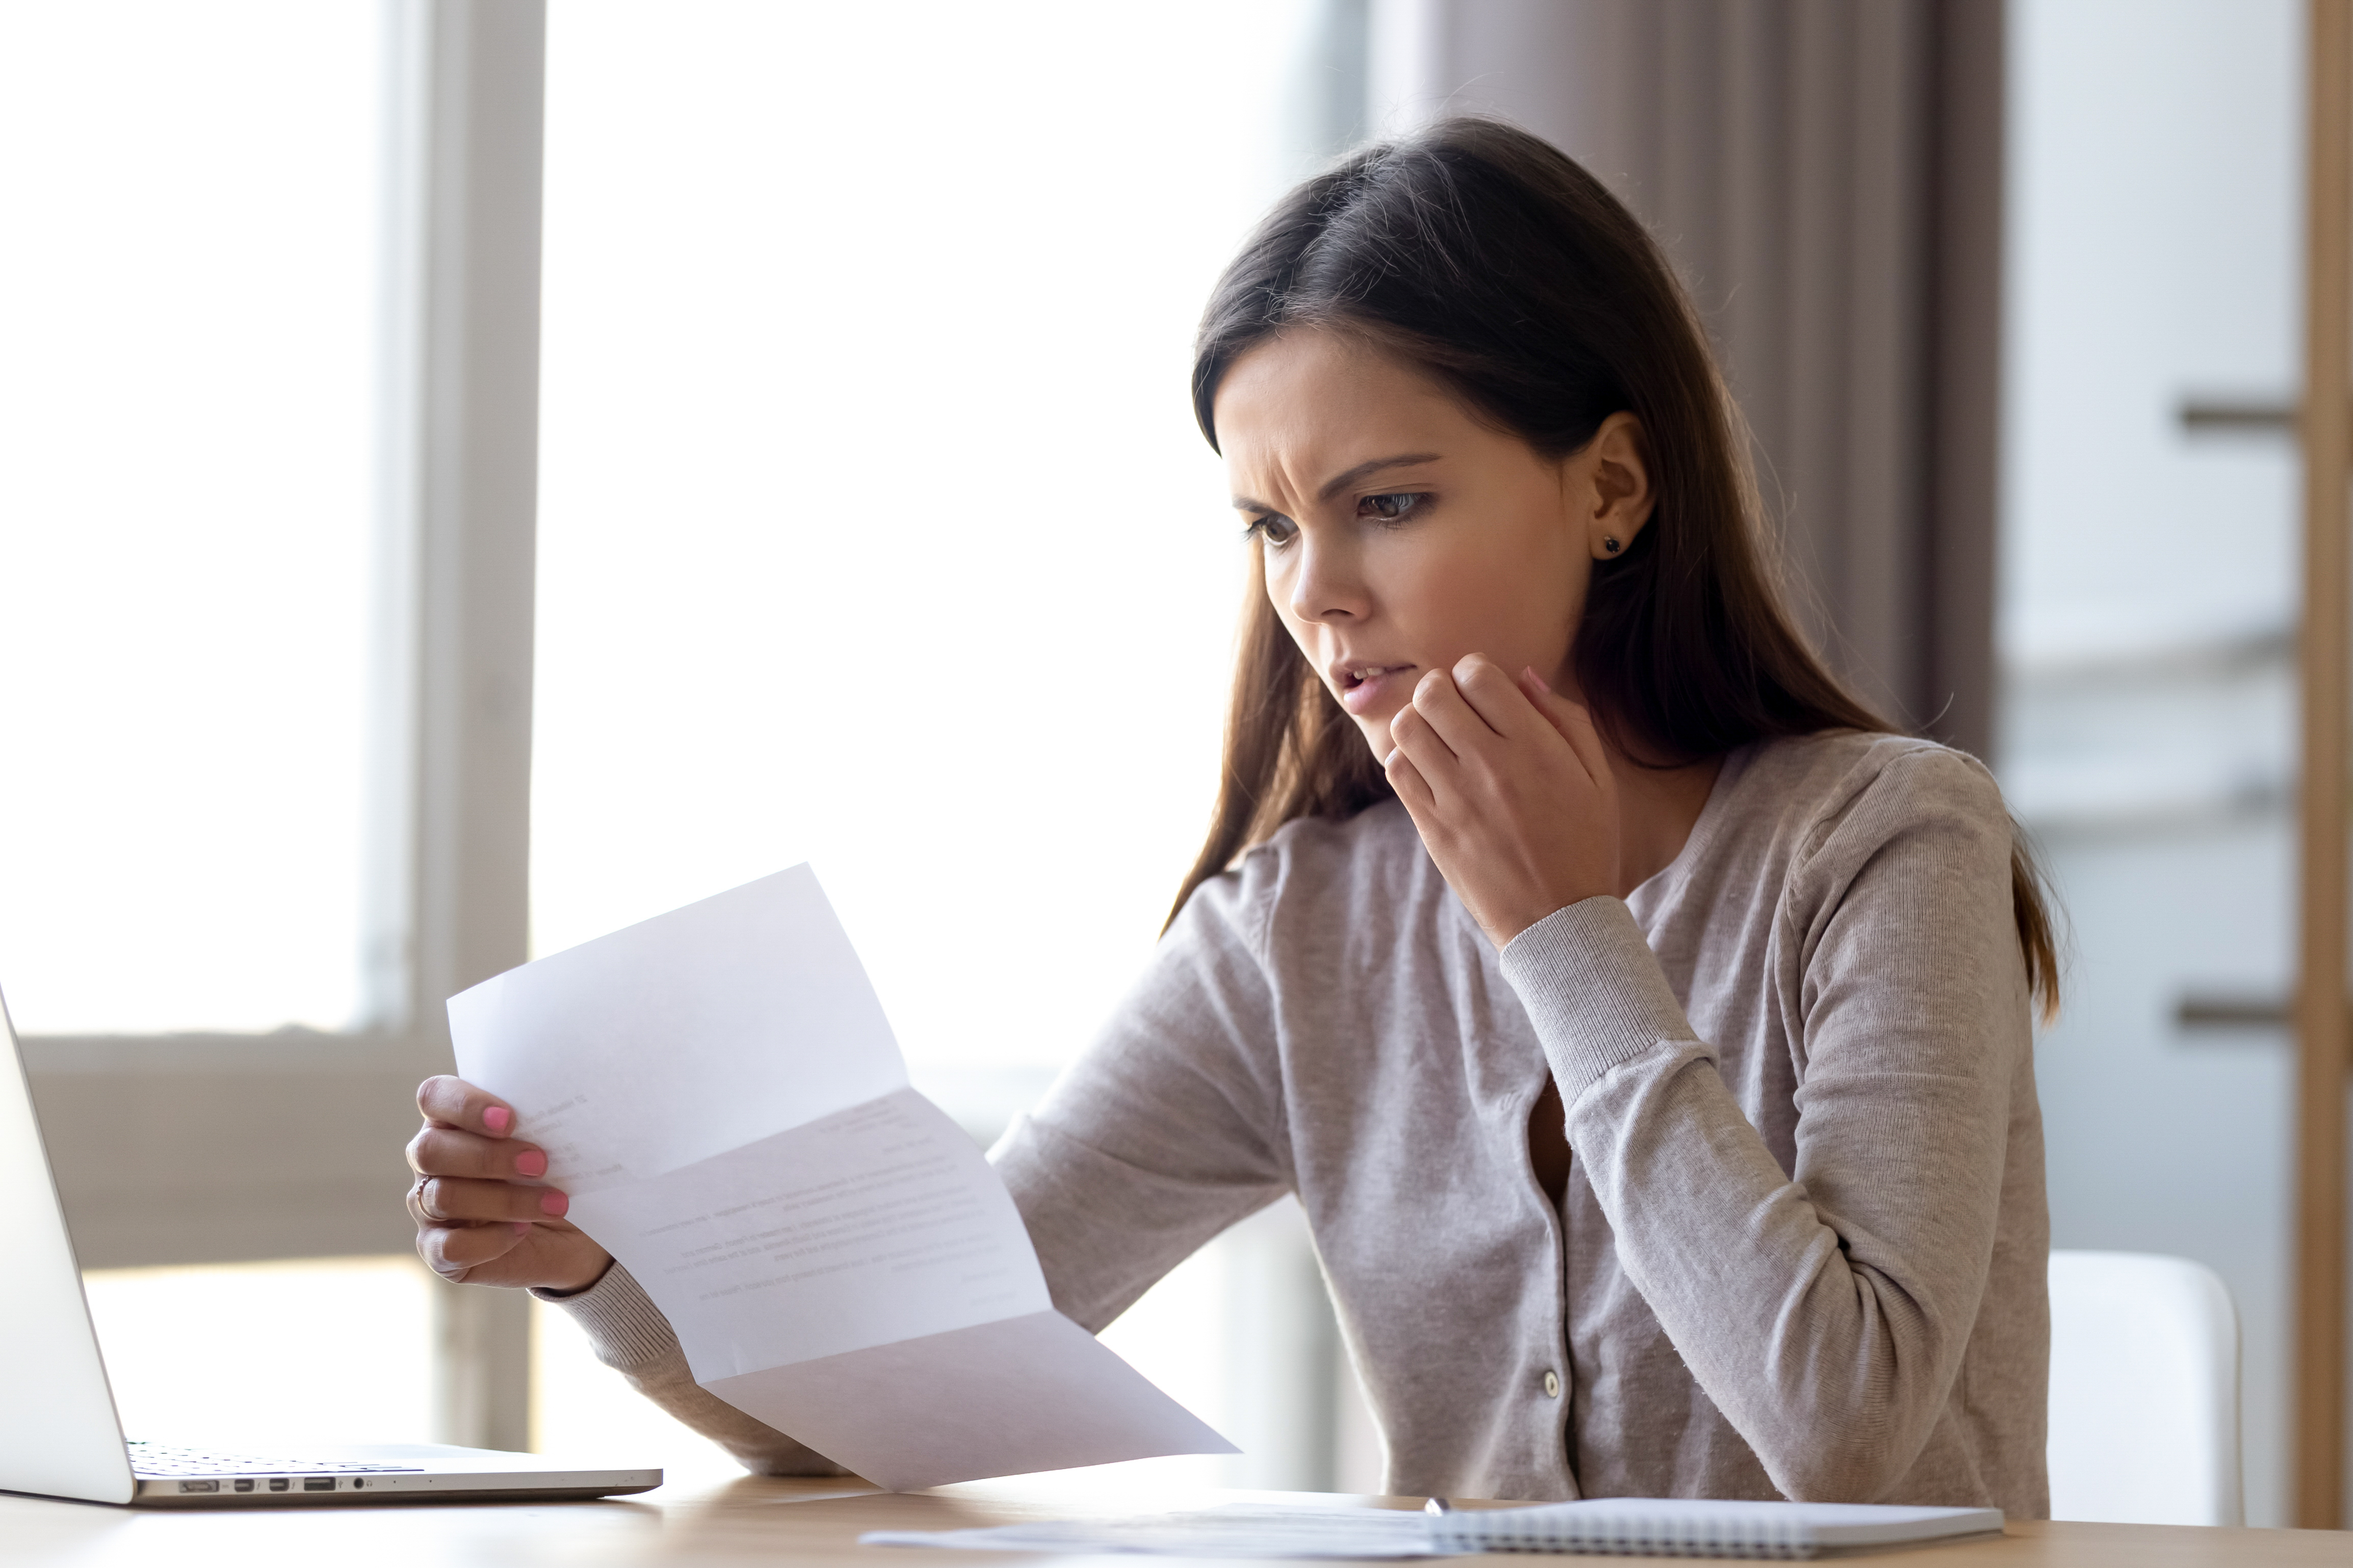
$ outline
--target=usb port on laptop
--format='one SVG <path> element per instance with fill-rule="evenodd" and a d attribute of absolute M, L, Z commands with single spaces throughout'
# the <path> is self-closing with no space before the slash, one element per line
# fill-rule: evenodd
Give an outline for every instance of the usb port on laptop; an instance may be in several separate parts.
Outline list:
<path fill-rule="evenodd" d="M 332 1476 L 305 1478 L 303 1481 L 303 1489 L 307 1491 L 332 1491 L 337 1484 Z"/>

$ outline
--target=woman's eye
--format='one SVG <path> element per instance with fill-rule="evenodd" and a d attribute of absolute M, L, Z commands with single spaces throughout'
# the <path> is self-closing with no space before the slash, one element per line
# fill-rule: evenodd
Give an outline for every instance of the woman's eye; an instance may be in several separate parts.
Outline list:
<path fill-rule="evenodd" d="M 1296 524 L 1291 520 L 1276 513 L 1251 520 L 1246 531 L 1247 535 L 1277 546 L 1288 544 L 1297 533 Z"/>
<path fill-rule="evenodd" d="M 1360 499 L 1357 508 L 1357 517 L 1387 521 L 1400 521 L 1421 507 L 1428 498 L 1422 493 L 1393 493 L 1366 496 Z"/>

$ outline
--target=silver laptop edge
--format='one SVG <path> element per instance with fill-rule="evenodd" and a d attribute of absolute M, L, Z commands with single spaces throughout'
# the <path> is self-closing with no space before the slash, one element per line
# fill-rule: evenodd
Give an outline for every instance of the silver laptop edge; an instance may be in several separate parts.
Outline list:
<path fill-rule="evenodd" d="M 438 1445 L 286 1445 L 266 1458 L 221 1466 L 190 1465 L 176 1451 L 139 1445 L 147 1474 L 135 1469 L 121 1427 L 5 996 L 0 998 L 0 1033 L 6 1036 L 7 1059 L 0 1068 L 0 1351 L 9 1368 L 0 1404 L 0 1489 L 105 1503 L 160 1506 L 277 1506 L 398 1500 L 587 1498 L 644 1491 L 662 1484 L 659 1468 L 586 1467 L 555 1458 Z"/>

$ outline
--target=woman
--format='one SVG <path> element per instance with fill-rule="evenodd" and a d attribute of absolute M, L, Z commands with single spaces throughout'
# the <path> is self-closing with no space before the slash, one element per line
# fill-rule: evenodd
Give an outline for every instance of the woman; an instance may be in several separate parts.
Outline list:
<path fill-rule="evenodd" d="M 1969 757 L 1887 731 L 1805 649 L 1768 583 L 1735 415 L 1669 268 L 1635 220 L 1577 165 L 1531 136 L 1495 123 L 1457 120 L 1356 155 L 1283 201 L 1220 281 L 1199 335 L 1195 405 L 1230 473 L 1258 576 L 1246 623 L 1215 824 L 1148 971 L 1103 1037 L 995 1152 L 1062 1311 L 1098 1329 L 1210 1236 L 1287 1190 L 1300 1196 L 1388 1451 L 1391 1492 L 1528 1499 L 1640 1494 L 1990 1505 L 2043 1514 L 2047 1226 L 2029 1005 L 2055 1005 L 2054 956 L 2037 882 L 1989 775 Z M 761 1470 L 818 1469 L 824 1461 L 693 1386 L 670 1329 L 623 1270 L 561 1219 L 563 1196 L 511 1182 L 545 1171 L 500 1103 L 452 1079 L 432 1080 L 413 1154 L 420 1251 L 447 1277 L 542 1288 L 567 1301 L 611 1365 Z"/>

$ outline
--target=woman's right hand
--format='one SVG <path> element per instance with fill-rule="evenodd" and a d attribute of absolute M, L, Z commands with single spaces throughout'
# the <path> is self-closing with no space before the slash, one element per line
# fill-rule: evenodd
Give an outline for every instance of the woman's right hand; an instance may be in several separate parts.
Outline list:
<path fill-rule="evenodd" d="M 417 1098 L 425 1123 L 406 1152 L 416 1176 L 406 1204 L 417 1227 L 417 1250 L 430 1268 L 448 1281 L 570 1291 L 585 1289 L 601 1279 L 613 1260 L 607 1252 L 563 1217 L 569 1206 L 566 1194 L 538 1181 L 548 1170 L 545 1152 L 515 1137 L 516 1114 L 505 1102 L 454 1077 L 438 1075 L 421 1083 Z"/>

